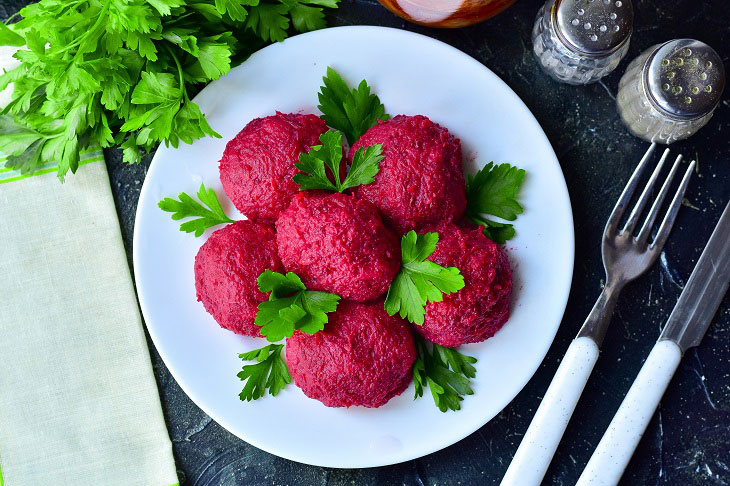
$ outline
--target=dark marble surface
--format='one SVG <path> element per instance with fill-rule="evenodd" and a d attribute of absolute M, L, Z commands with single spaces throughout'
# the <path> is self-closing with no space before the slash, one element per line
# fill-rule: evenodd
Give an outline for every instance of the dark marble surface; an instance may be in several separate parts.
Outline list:
<path fill-rule="evenodd" d="M 392 484 L 422 485 L 451 484 L 497 484 L 505 471 L 563 355 L 599 293 L 604 277 L 600 255 L 600 239 L 605 221 L 624 184 L 647 145 L 625 131 L 614 108 L 618 81 L 628 61 L 648 46 L 676 37 L 694 37 L 716 48 L 730 73 L 730 6 L 723 0 L 636 0 L 636 28 L 628 56 L 614 73 L 593 86 L 577 87 L 557 84 L 540 72 L 531 54 L 530 28 L 541 1 L 522 0 L 496 18 L 473 27 L 449 31 L 424 28 L 408 24 L 386 11 L 374 0 L 344 0 L 339 10 L 329 18 L 331 25 L 375 24 L 411 30 L 442 40 L 470 54 L 498 74 L 521 97 L 542 125 L 558 156 L 569 188 L 575 218 L 576 244 L 575 274 L 570 299 L 560 330 L 540 369 L 513 402 L 483 428 L 455 445 L 420 459 L 389 467 L 361 470 L 341 470 L 306 466 L 275 457 L 241 441 L 207 417 L 179 388 L 152 345 L 150 349 L 181 479 L 184 484 L 204 486 L 244 484 Z M 698 168 L 672 236 L 655 268 L 629 286 L 621 297 L 598 362 L 547 475 L 545 484 L 574 484 L 659 333 L 730 194 L 730 89 L 726 89 L 722 102 L 708 126 L 687 141 L 672 145 L 672 149 L 698 160 Z M 726 297 L 701 346 L 687 352 L 623 479 L 623 484 L 730 484 L 730 295 Z M 134 167 L 123 165 L 117 152 L 107 151 L 107 161 L 125 243 L 130 260 L 136 205 L 150 159 Z M 12 14 L 18 6 L 2 2 L 0 16 Z"/>

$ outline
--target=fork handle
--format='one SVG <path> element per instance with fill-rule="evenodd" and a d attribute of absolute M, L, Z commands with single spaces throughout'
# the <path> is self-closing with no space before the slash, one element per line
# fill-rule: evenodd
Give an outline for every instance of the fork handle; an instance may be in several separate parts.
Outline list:
<path fill-rule="evenodd" d="M 599 349 L 594 340 L 588 337 L 577 337 L 570 345 L 508 469 L 501 483 L 502 486 L 522 486 L 539 485 L 550 463 L 598 357 Z"/>
<path fill-rule="evenodd" d="M 576 338 L 569 347 L 502 481 L 502 486 L 520 486 L 539 485 L 550 463 L 599 355 L 599 347 L 611 318 L 622 284 L 614 280 L 609 280 L 604 288 Z"/>
<path fill-rule="evenodd" d="M 618 483 L 677 368 L 682 356 L 682 351 L 676 343 L 668 340 L 661 340 L 656 343 L 638 374 L 635 380 L 577 482 L 577 486 L 610 486 Z"/>

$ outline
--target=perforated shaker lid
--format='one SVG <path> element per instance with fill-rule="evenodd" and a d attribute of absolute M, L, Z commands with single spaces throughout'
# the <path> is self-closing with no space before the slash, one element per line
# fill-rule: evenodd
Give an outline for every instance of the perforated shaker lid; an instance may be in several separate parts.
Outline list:
<path fill-rule="evenodd" d="M 596 57 L 609 54 L 621 47 L 630 36 L 633 26 L 633 9 L 631 0 L 555 0 L 552 13 L 557 34 L 568 47 L 580 54 Z"/>
<path fill-rule="evenodd" d="M 725 85 L 725 73 L 721 58 L 711 47 L 699 41 L 690 39 L 676 39 L 662 45 L 648 58 L 644 73 L 648 96 L 655 104 L 658 109 L 671 116 L 683 119 L 695 119 L 711 112 L 719 102 Z"/>

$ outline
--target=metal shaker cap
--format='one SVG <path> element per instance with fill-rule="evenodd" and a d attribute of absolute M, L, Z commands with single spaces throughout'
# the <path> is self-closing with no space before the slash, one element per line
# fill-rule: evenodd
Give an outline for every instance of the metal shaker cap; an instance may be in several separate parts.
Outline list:
<path fill-rule="evenodd" d="M 660 111 L 672 117 L 683 119 L 692 119 L 701 117 L 713 111 L 720 101 L 725 82 L 725 74 L 722 61 L 716 51 L 702 42 L 690 39 L 676 39 L 659 46 L 647 60 L 644 70 L 644 81 L 648 97 Z"/>
<path fill-rule="evenodd" d="M 622 46 L 630 37 L 633 26 L 633 9 L 631 0 L 555 0 L 552 12 L 552 17 L 558 37 L 572 50 L 580 54 L 591 57 L 598 57 L 610 54 Z"/>

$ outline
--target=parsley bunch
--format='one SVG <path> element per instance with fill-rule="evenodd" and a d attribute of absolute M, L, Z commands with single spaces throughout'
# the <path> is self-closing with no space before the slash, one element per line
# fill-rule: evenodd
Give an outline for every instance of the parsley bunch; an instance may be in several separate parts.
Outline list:
<path fill-rule="evenodd" d="M 524 170 L 505 163 L 498 165 L 491 162 L 473 175 L 467 175 L 466 182 L 466 191 L 467 201 L 466 216 L 475 224 L 483 226 L 484 234 L 494 242 L 502 244 L 516 235 L 512 224 L 493 221 L 483 215 L 489 215 L 496 216 L 512 222 L 524 211 L 517 199 L 518 194 L 526 174 Z"/>
<path fill-rule="evenodd" d="M 20 21 L 10 27 L 3 24 L 0 30 L 0 45 L 28 46 L 14 55 L 22 64 L 0 76 L 0 90 L 14 82 L 13 96 L 0 121 L 0 151 L 8 156 L 6 166 L 30 174 L 47 162 L 58 161 L 58 176 L 62 181 L 66 173 L 78 169 L 79 152 L 96 144 L 102 147 L 121 146 L 125 162 L 138 163 L 143 153 L 153 150 L 160 142 L 177 147 L 180 142 L 188 143 L 205 136 L 220 136 L 209 126 L 200 108 L 190 100 L 200 84 L 214 80 L 228 73 L 233 65 L 267 42 L 284 40 L 290 25 L 301 32 L 325 27 L 323 7 L 337 7 L 337 0 L 161 0 L 41 0 L 22 9 Z"/>
<path fill-rule="evenodd" d="M 460 403 L 463 399 L 463 395 L 472 395 L 473 391 L 468 380 L 476 376 L 476 370 L 473 365 L 478 359 L 460 353 L 455 349 L 447 348 L 433 343 L 430 350 L 426 341 L 417 334 L 415 340 L 417 352 L 417 357 L 413 369 L 413 377 L 415 388 L 415 398 L 422 397 L 426 386 L 430 389 L 435 404 L 441 412 L 460 410 Z"/>

